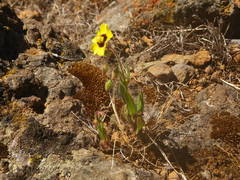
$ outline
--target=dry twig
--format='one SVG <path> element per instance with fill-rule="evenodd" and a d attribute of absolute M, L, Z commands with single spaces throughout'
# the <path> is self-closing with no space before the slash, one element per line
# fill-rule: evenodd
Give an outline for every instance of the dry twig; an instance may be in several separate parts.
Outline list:
<path fill-rule="evenodd" d="M 152 140 L 152 137 L 148 135 L 149 138 L 160 152 L 166 161 L 169 165 L 178 175 L 182 177 L 183 180 L 187 180 L 186 176 L 184 174 L 182 168 L 181 171 L 183 172 L 179 172 L 177 171 L 169 160 L 166 154 L 165 153 L 154 140 L 153 138 Z"/>
<path fill-rule="evenodd" d="M 74 112 L 71 111 L 72 114 L 80 121 L 92 132 L 93 132 L 93 133 L 98 135 L 98 131 L 92 127 L 92 126 L 88 124 L 74 113 Z"/>
<path fill-rule="evenodd" d="M 237 86 L 222 79 L 220 79 L 221 81 L 231 87 L 232 87 L 237 90 L 240 91 L 240 87 Z"/>

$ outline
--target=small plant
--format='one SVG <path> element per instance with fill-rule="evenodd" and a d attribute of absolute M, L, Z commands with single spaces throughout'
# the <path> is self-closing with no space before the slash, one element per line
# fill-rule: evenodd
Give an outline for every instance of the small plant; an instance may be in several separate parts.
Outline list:
<path fill-rule="evenodd" d="M 145 123 L 142 117 L 142 115 L 144 108 L 143 94 L 141 92 L 137 97 L 135 101 L 133 97 L 130 93 L 129 90 L 128 86 L 129 88 L 130 73 L 128 68 L 127 68 L 122 65 L 120 65 L 121 67 L 117 69 L 117 73 L 119 77 L 119 88 L 118 86 L 120 96 L 125 104 L 124 109 L 126 113 L 126 119 L 132 124 L 133 124 L 137 134 L 141 131 Z"/>
<path fill-rule="evenodd" d="M 104 141 L 108 140 L 108 138 L 104 124 L 104 120 L 106 115 L 104 112 L 96 112 L 95 117 L 96 126 L 98 133 L 98 134 L 100 138 L 100 140 Z"/>
<path fill-rule="evenodd" d="M 130 73 L 128 68 L 122 64 L 116 55 L 114 56 L 118 59 L 118 64 L 114 73 L 115 77 L 105 83 L 105 90 L 110 93 L 109 94 L 112 99 L 115 99 L 115 95 L 121 98 L 124 104 L 123 109 L 125 113 L 120 117 L 125 117 L 126 120 L 133 126 L 136 131 L 136 135 L 137 134 L 141 131 L 145 124 L 143 119 L 142 116 L 144 107 L 143 94 L 141 93 L 138 95 L 136 99 L 134 99 L 129 90 Z M 93 53 L 98 55 L 100 56 L 104 56 L 108 41 L 113 37 L 113 35 L 107 24 L 101 24 L 100 29 L 92 40 L 92 49 Z M 106 132 L 104 125 L 104 124 L 101 118 L 97 116 L 96 121 L 97 119 L 98 126 L 97 124 L 97 129 L 99 133 L 100 139 L 106 140 L 107 139 Z M 113 50 L 112 49 L 113 54 L 115 54 Z M 115 109 L 115 113 L 117 113 L 116 111 Z"/>

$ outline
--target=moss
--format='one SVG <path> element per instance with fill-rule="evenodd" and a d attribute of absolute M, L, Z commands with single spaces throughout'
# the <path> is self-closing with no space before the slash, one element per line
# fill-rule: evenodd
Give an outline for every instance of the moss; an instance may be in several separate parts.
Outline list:
<path fill-rule="evenodd" d="M 76 93 L 74 97 L 81 100 L 84 104 L 86 108 L 87 112 L 90 117 L 94 117 L 94 113 L 99 110 L 103 107 L 108 105 L 110 103 L 110 99 L 107 93 L 104 88 L 107 77 L 99 68 L 90 64 L 82 62 L 78 63 L 76 63 L 71 67 L 68 70 L 70 73 L 80 79 L 83 84 L 84 88 L 84 89 Z"/>
<path fill-rule="evenodd" d="M 5 105 L 0 107 L 0 116 L 5 123 L 9 123 L 9 122 L 13 124 L 17 129 L 22 128 L 27 126 L 27 121 L 28 117 L 27 114 L 29 114 L 28 109 L 26 108 L 19 107 L 17 103 L 15 102 L 10 102 Z"/>
<path fill-rule="evenodd" d="M 214 116 L 213 117 L 211 122 L 212 126 L 212 130 L 211 137 L 215 139 L 220 139 L 224 142 L 232 145 L 235 146 L 239 144 L 240 144 L 240 118 L 234 116 L 227 112 L 221 112 Z"/>
<path fill-rule="evenodd" d="M 237 165 L 232 158 L 221 149 L 215 146 L 216 147 L 214 147 L 210 149 L 202 149 L 198 151 L 194 152 L 194 157 L 196 158 L 197 162 L 187 168 L 190 168 L 185 172 L 189 179 L 200 180 L 204 179 L 203 176 L 203 169 L 204 169 L 208 170 L 205 172 L 210 172 L 211 178 L 209 179 L 238 179 L 239 175 L 239 169 Z"/>

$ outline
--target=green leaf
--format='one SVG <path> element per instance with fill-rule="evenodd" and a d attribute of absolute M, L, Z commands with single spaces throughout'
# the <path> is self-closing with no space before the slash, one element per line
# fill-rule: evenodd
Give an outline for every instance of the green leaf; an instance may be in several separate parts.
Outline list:
<path fill-rule="evenodd" d="M 99 135 L 100 139 L 103 140 L 107 140 L 107 136 L 106 131 L 104 127 L 104 123 L 103 122 L 99 122 L 98 126 L 97 124 L 97 128 Z"/>
<path fill-rule="evenodd" d="M 145 124 L 144 119 L 143 121 L 142 117 L 137 117 L 136 122 L 136 134 L 137 134 L 141 131 Z"/>
<path fill-rule="evenodd" d="M 112 88 L 113 84 L 112 80 L 108 80 L 105 84 L 105 91 L 108 91 Z"/>
<path fill-rule="evenodd" d="M 128 111 L 129 115 L 133 116 L 134 115 L 136 114 L 137 110 L 137 108 L 133 100 L 133 99 L 129 93 L 127 88 L 121 81 L 120 83 L 120 94 L 123 100 L 127 106 Z"/>
<path fill-rule="evenodd" d="M 120 80 L 127 88 L 130 78 L 130 72 L 128 67 L 121 66 L 123 67 L 118 67 L 117 72 L 118 70 Z"/>
<path fill-rule="evenodd" d="M 128 109 L 126 104 L 125 103 L 121 109 L 121 114 L 125 120 L 129 120 L 129 116 Z"/>
<path fill-rule="evenodd" d="M 138 94 L 136 102 L 137 110 L 137 112 L 143 112 L 144 108 L 144 104 L 143 95 L 141 92 L 140 94 Z"/>

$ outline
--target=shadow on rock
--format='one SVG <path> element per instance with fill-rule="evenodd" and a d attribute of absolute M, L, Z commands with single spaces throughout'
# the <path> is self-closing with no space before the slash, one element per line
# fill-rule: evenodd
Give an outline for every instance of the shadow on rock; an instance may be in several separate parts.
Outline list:
<path fill-rule="evenodd" d="M 14 11 L 5 3 L 0 3 L 0 58 L 6 60 L 10 60 L 15 59 L 17 58 L 19 53 L 24 51 L 27 47 L 27 44 L 24 39 L 23 23 L 21 21 L 16 15 Z"/>

